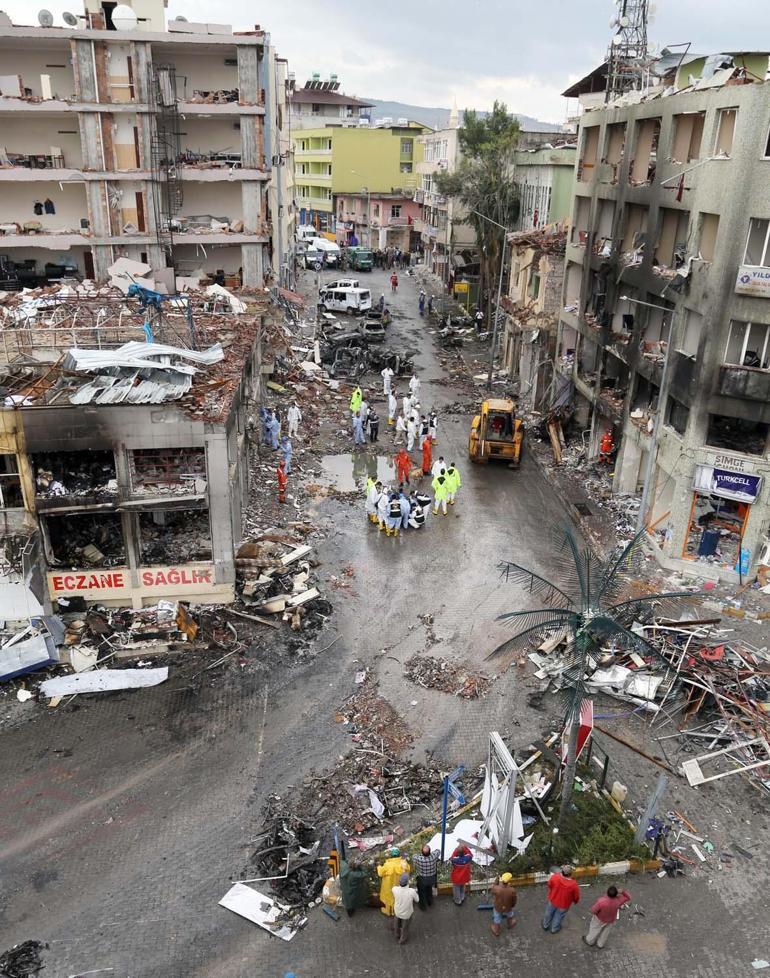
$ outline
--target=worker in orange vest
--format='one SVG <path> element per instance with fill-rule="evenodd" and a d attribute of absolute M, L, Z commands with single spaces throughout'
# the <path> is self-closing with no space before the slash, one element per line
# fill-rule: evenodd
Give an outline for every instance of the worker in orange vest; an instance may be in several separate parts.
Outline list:
<path fill-rule="evenodd" d="M 422 448 L 422 468 L 423 474 L 427 476 L 431 473 L 432 463 L 432 442 L 430 438 L 426 438 L 423 443 Z"/>
<path fill-rule="evenodd" d="M 285 462 L 282 458 L 277 469 L 278 495 L 278 501 L 282 504 L 286 503 L 286 492 L 288 481 L 288 476 L 285 469 Z"/>
<path fill-rule="evenodd" d="M 614 443 L 611 429 L 607 429 L 603 434 L 600 445 L 599 462 L 611 463 L 614 450 Z"/>
<path fill-rule="evenodd" d="M 409 477 L 412 467 L 412 459 L 403 446 L 395 458 L 395 463 L 397 471 L 397 476 L 400 483 L 409 483 Z"/>

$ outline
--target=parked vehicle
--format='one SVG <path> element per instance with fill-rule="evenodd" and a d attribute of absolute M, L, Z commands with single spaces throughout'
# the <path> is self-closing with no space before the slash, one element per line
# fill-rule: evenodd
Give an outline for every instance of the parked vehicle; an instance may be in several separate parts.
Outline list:
<path fill-rule="evenodd" d="M 339 245 L 332 241 L 326 238 L 317 236 L 309 240 L 309 249 L 313 249 L 324 254 L 324 264 L 328 266 L 338 266 L 341 262 L 341 251 Z"/>
<path fill-rule="evenodd" d="M 367 248 L 359 246 L 354 246 L 346 249 L 345 256 L 349 266 L 351 269 L 363 271 L 371 271 L 373 267 L 373 255 L 371 250 Z"/>
<path fill-rule="evenodd" d="M 351 287 L 332 289 L 324 287 L 319 290 L 321 311 L 342 312 L 356 315 L 370 310 L 372 305 L 370 291 L 366 289 Z"/>
<path fill-rule="evenodd" d="M 366 318 L 360 325 L 360 334 L 366 337 L 367 341 L 376 343 L 383 342 L 385 338 L 385 326 L 381 319 L 376 319 Z"/>

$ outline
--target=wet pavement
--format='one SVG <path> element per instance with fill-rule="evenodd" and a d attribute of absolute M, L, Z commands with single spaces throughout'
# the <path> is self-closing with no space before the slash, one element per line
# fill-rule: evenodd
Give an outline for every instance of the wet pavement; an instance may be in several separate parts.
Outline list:
<path fill-rule="evenodd" d="M 546 530 L 566 520 L 566 510 L 525 450 L 521 468 L 472 467 L 465 458 L 469 416 L 441 416 L 441 406 L 470 396 L 443 383 L 443 372 L 417 313 L 417 284 L 402 275 L 391 334 L 418 347 L 423 406 L 439 408 L 439 454 L 459 464 L 463 485 L 449 516 L 430 517 L 422 530 L 387 538 L 366 520 L 363 505 L 319 498 L 310 516 L 329 533 L 318 553 L 320 580 L 352 566 L 352 588 L 334 595 L 334 619 L 316 641 L 320 650 L 339 640 L 302 669 L 230 669 L 196 684 L 173 682 L 134 694 L 117 694 L 35 715 L 36 719 L 3 735 L 0 819 L 0 949 L 29 937 L 50 942 L 44 974 L 59 978 L 102 969 L 111 978 L 273 978 L 293 969 L 298 978 L 436 976 L 459 970 L 495 978 L 519 969 L 573 976 L 594 975 L 597 969 L 669 978 L 714 978 L 752 973 L 751 959 L 769 957 L 765 850 L 729 870 L 700 871 L 692 880 L 631 879 L 627 885 L 646 913 L 620 922 L 606 951 L 589 950 L 578 939 L 590 901 L 601 889 L 592 885 L 558 936 L 544 935 L 538 924 L 543 888 L 521 891 L 519 926 L 495 940 L 475 897 L 461 910 L 444 898 L 430 914 L 417 916 L 409 945 L 397 948 L 379 912 L 360 911 L 335 923 L 317 910 L 291 944 L 284 944 L 216 905 L 233 880 L 246 876 L 247 843 L 259 830 L 259 810 L 268 792 L 284 793 L 312 771 L 328 769 L 349 746 L 343 728 L 332 720 L 336 707 L 355 690 L 354 675 L 363 665 L 379 677 L 381 691 L 413 728 L 416 758 L 431 750 L 446 768 L 462 762 L 471 770 L 484 760 L 488 731 L 498 729 L 520 747 L 540 735 L 559 710 L 555 700 L 542 713 L 527 706 L 527 695 L 537 686 L 529 670 L 514 666 L 497 678 L 484 700 L 465 701 L 405 682 L 402 665 L 412 655 L 426 650 L 494 676 L 485 655 L 509 634 L 494 618 L 502 611 L 535 605 L 531 598 L 500 579 L 497 562 L 512 557 L 547 576 L 555 570 Z M 735 781 L 733 793 L 673 787 L 671 803 L 740 839 L 762 839 L 762 802 Z M 392 436 L 382 424 L 379 446 L 324 459 L 325 478 L 347 493 L 364 481 L 371 466 L 388 468 Z M 613 756 L 613 776 L 622 776 L 642 800 L 657 774 L 630 753 L 605 743 Z M 386 284 L 385 272 L 366 276 L 376 297 Z M 370 387 L 382 419 L 383 400 L 378 378 Z M 348 419 L 341 404 L 340 426 Z"/>

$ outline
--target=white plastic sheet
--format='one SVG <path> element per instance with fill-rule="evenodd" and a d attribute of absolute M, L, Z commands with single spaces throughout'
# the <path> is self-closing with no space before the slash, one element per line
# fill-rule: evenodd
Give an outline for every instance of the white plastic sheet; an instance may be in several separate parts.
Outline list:
<path fill-rule="evenodd" d="M 168 667 L 149 669 L 105 669 L 58 677 L 43 682 L 39 688 L 44 695 L 51 697 L 70 695 L 82 693 L 149 687 L 160 684 L 168 678 Z"/>

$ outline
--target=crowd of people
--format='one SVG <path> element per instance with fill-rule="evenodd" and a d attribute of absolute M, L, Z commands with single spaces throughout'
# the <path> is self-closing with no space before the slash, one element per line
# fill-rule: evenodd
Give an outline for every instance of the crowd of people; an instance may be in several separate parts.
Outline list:
<path fill-rule="evenodd" d="M 368 519 L 388 536 L 398 536 L 399 532 L 408 528 L 419 529 L 424 525 L 428 508 L 432 505 L 433 515 L 447 515 L 449 506 L 454 506 L 462 483 L 460 473 L 454 462 L 446 462 L 443 456 L 433 460 L 433 447 L 437 441 L 438 415 L 434 409 L 422 414 L 419 402 L 421 383 L 416 375 L 412 376 L 402 400 L 402 413 L 398 414 L 398 396 L 392 385 L 393 370 L 387 366 L 381 373 L 383 378 L 383 392 L 388 402 L 388 425 L 395 428 L 394 446 L 401 446 L 394 458 L 397 484 L 390 486 L 370 477 L 367 481 L 365 507 Z M 354 445 L 377 443 L 379 436 L 379 416 L 362 389 L 358 385 L 353 391 L 349 402 Z M 422 478 L 431 478 L 431 495 L 422 489 Z M 417 444 L 421 459 L 416 462 L 412 454 Z"/>
<path fill-rule="evenodd" d="M 400 944 L 406 943 L 415 905 L 425 912 L 433 905 L 433 898 L 438 892 L 438 870 L 440 854 L 425 844 L 419 853 L 412 858 L 412 865 L 398 847 L 393 847 L 382 864 L 377 866 L 377 874 L 381 881 L 379 897 L 382 913 L 389 919 L 389 927 Z M 558 934 L 569 909 L 580 901 L 580 889 L 571 866 L 566 865 L 550 875 L 547 886 L 547 897 L 542 920 L 542 929 L 549 934 Z M 612 885 L 590 908 L 591 915 L 588 931 L 581 939 L 587 946 L 604 947 L 621 908 L 630 902 L 632 896 L 625 890 Z M 503 922 L 510 931 L 517 924 L 516 909 L 518 897 L 511 872 L 503 872 L 491 886 L 492 908 L 491 932 L 496 937 L 500 936 Z M 450 856 L 452 893 L 455 905 L 463 906 L 472 878 L 472 851 L 463 843 L 459 843 Z M 415 878 L 415 886 L 411 885 L 412 872 Z"/>

